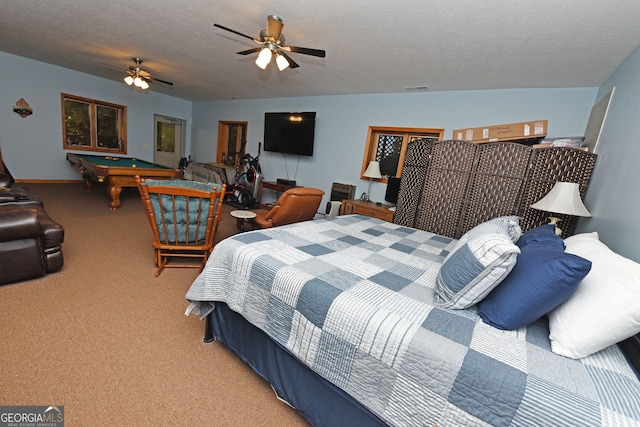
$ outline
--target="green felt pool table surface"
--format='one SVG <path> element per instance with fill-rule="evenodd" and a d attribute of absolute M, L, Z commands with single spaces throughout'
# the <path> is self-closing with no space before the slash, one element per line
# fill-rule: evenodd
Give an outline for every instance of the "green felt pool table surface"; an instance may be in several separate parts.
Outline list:
<path fill-rule="evenodd" d="M 142 178 L 165 179 L 181 179 L 181 169 L 175 169 L 151 162 L 132 157 L 95 155 L 72 153 L 67 153 L 67 159 L 71 165 L 76 167 L 82 175 L 87 189 L 92 189 L 94 180 L 100 182 L 107 182 L 107 190 L 112 199 L 110 205 L 111 209 L 117 209 L 120 205 L 120 193 L 123 187 L 136 187 L 136 175 Z"/>
<path fill-rule="evenodd" d="M 171 169 L 171 168 L 133 157 L 98 156 L 98 155 L 84 155 L 73 154 L 84 162 L 89 162 L 94 164 L 97 166 L 111 167 L 128 168 L 136 167 L 139 168 L 150 168 Z"/>

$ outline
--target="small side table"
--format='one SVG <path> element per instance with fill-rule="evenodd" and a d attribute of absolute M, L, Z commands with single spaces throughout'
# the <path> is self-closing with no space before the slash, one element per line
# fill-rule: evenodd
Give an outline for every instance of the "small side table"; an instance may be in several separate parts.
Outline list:
<path fill-rule="evenodd" d="M 245 224 L 246 220 L 251 220 L 256 217 L 256 213 L 252 211 L 246 210 L 234 210 L 229 213 L 232 217 L 236 218 L 241 232 L 245 232 Z"/>

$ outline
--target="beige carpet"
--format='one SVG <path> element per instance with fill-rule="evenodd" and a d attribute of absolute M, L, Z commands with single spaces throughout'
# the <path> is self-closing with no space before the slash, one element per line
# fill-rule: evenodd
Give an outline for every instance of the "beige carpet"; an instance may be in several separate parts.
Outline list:
<path fill-rule="evenodd" d="M 151 246 L 152 234 L 136 189 L 124 189 L 120 209 L 113 211 L 108 208 L 109 199 L 102 184 L 89 193 L 80 183 L 68 184 L 23 184 L 42 199 L 50 216 L 65 227 L 64 266 L 62 270 L 44 277 L 0 287 L 0 405 L 64 405 L 67 426 L 303 426 L 308 425 L 296 412 L 276 399 L 269 385 L 221 343 L 202 344 L 203 325 L 196 316 L 184 317 L 186 291 L 197 275 L 197 269 L 166 269 L 158 278 L 154 277 L 154 254 Z M 236 232 L 235 221 L 228 213 L 232 208 L 225 206 L 225 212 L 216 241 Z"/>

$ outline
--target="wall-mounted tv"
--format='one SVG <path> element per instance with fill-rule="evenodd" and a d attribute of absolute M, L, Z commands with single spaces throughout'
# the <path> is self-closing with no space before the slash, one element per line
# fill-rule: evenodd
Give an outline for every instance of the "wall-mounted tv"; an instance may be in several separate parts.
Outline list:
<path fill-rule="evenodd" d="M 265 115 L 264 138 L 264 150 L 267 151 L 298 155 L 313 156 L 316 112 L 277 113 L 268 111 Z"/>

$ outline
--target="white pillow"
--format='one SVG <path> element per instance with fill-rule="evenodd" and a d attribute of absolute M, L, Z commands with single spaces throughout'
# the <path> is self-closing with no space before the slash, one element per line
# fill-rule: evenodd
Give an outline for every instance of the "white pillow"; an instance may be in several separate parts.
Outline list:
<path fill-rule="evenodd" d="M 552 352 L 574 359 L 585 357 L 634 335 L 640 332 L 640 264 L 615 253 L 599 240 L 597 232 L 575 235 L 565 239 L 566 251 L 592 261 L 592 267 L 575 292 L 567 301 L 548 314 Z"/>

